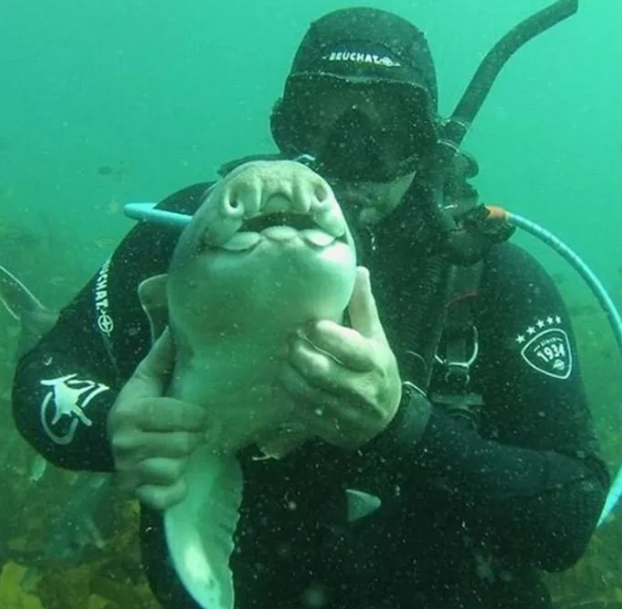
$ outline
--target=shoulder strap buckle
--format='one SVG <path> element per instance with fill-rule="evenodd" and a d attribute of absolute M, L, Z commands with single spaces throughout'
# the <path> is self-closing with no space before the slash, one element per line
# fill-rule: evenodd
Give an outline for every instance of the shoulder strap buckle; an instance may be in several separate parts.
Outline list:
<path fill-rule="evenodd" d="M 479 344 L 477 327 L 473 324 L 468 328 L 472 336 L 470 342 L 466 339 L 458 341 L 452 341 L 446 345 L 446 356 L 442 357 L 437 353 L 434 360 L 445 369 L 444 381 L 456 388 L 465 389 L 470 381 L 470 371 L 479 354 Z M 468 351 L 467 343 L 470 343 L 470 350 Z"/>

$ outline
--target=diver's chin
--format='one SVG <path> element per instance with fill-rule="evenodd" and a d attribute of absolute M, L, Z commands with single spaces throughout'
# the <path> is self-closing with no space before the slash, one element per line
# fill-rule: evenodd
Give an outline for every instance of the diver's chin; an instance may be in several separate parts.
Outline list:
<path fill-rule="evenodd" d="M 360 181 L 337 181 L 331 185 L 338 201 L 346 211 L 346 215 L 360 227 L 365 227 L 379 223 L 385 218 L 400 204 L 413 181 L 416 175 L 416 170 L 390 181 L 384 182 Z"/>

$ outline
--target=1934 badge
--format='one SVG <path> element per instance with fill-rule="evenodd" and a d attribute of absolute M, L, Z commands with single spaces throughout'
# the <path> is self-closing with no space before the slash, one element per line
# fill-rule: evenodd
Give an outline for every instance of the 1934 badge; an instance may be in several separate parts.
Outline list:
<path fill-rule="evenodd" d="M 521 353 L 522 358 L 534 369 L 548 376 L 564 380 L 568 378 L 572 371 L 573 361 L 569 338 L 565 330 L 555 326 L 561 323 L 560 316 L 550 317 L 540 320 L 534 325 L 529 327 L 524 334 L 518 336 L 516 342 L 522 346 Z"/>

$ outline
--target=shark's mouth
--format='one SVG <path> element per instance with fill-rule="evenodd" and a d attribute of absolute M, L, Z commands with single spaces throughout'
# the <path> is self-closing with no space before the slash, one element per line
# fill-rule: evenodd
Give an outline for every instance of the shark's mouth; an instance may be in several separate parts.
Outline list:
<path fill-rule="evenodd" d="M 282 243 L 296 239 L 316 248 L 326 248 L 336 242 L 347 243 L 347 236 L 343 217 L 325 213 L 319 214 L 296 212 L 278 211 L 258 215 L 251 218 L 246 218 L 229 237 L 220 243 L 209 243 L 208 248 L 213 249 L 220 249 L 232 252 L 240 252 L 250 250 L 262 242 L 269 241 Z"/>
<path fill-rule="evenodd" d="M 275 212 L 258 216 L 244 221 L 241 227 L 241 231 L 261 232 L 265 229 L 275 226 L 288 226 L 297 230 L 301 230 L 317 228 L 317 224 L 309 214 L 304 213 L 282 212 Z"/>

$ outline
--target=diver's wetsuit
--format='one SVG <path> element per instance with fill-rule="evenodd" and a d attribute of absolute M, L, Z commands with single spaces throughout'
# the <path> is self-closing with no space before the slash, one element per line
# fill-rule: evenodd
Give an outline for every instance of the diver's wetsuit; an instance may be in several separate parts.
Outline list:
<path fill-rule="evenodd" d="M 477 430 L 436 405 L 420 442 L 413 442 L 411 432 L 418 425 L 407 393 L 391 426 L 360 451 L 348 454 L 321 443 L 310 443 L 281 461 L 254 459 L 253 450 L 241 454 L 245 478 L 245 490 L 232 565 L 236 583 L 236 608 L 416 609 L 536 609 L 549 606 L 548 596 L 535 571 L 564 569 L 578 559 L 592 533 L 606 493 L 609 478 L 599 457 L 578 369 L 568 317 L 554 285 L 535 261 L 520 248 L 506 244 L 491 250 L 487 259 L 475 310 L 481 351 L 472 375 L 472 388 L 482 394 L 485 403 Z M 105 434 L 106 416 L 119 390 L 149 349 L 149 326 L 137 299 L 137 284 L 147 277 L 166 271 L 178 233 L 171 229 L 142 224 L 133 229 L 108 263 L 63 312 L 56 327 L 19 363 L 14 388 L 14 415 L 21 432 L 33 446 L 55 464 L 72 469 L 113 470 L 113 461 Z M 186 609 L 195 607 L 176 579 L 167 560 L 159 514 L 144 509 L 142 526 L 143 557 L 153 587 L 165 608 Z M 348 523 L 345 489 L 359 490 L 382 499 L 380 509 Z M 192 213 L 206 185 L 195 185 L 170 197 L 163 206 Z"/>

